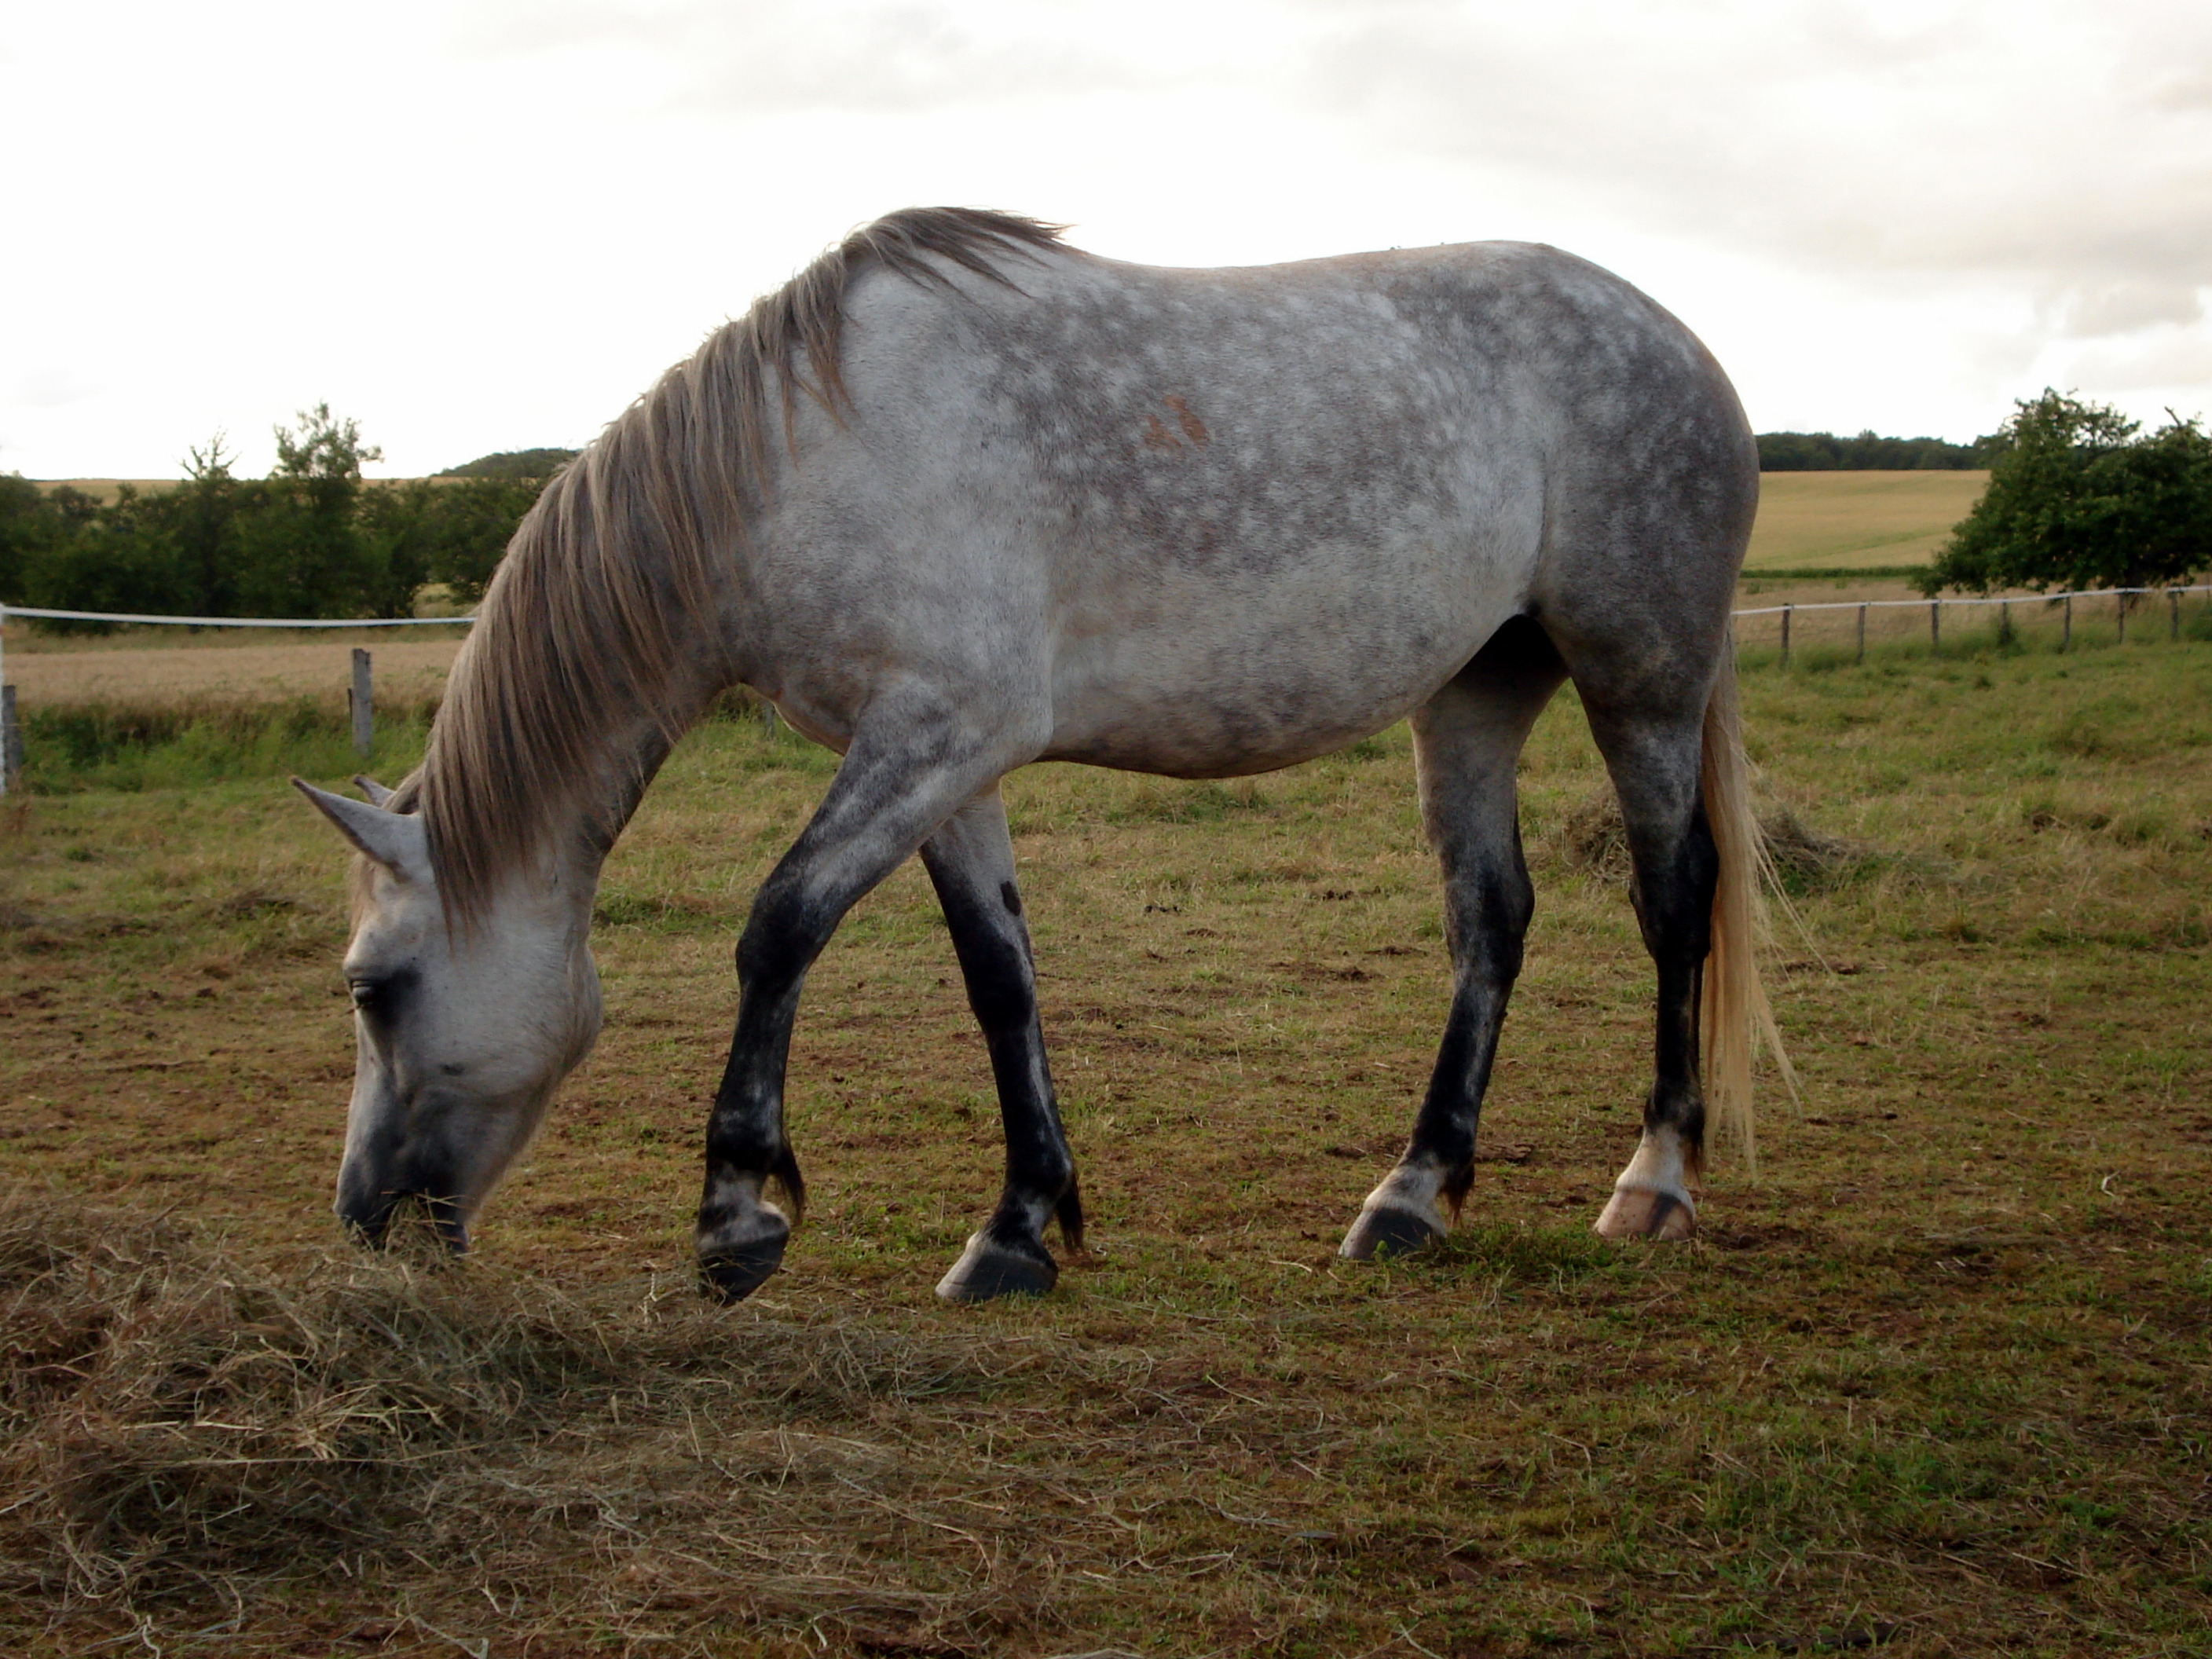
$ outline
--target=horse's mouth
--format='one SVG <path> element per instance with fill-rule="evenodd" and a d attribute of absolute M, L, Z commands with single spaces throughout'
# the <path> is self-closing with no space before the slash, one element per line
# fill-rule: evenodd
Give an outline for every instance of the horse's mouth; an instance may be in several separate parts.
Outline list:
<path fill-rule="evenodd" d="M 458 1200 L 420 1189 L 391 1191 L 378 1194 L 374 1203 L 356 1208 L 341 1202 L 337 1212 L 349 1234 L 359 1243 L 371 1249 L 387 1249 L 410 1227 L 427 1230 L 453 1255 L 464 1254 L 468 1249 L 466 1216 Z"/>

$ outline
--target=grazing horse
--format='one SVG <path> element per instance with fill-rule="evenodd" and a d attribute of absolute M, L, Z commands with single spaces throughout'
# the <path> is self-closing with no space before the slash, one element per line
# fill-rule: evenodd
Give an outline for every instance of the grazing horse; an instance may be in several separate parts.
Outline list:
<path fill-rule="evenodd" d="M 1260 774 L 1333 751 L 1411 714 L 1425 822 L 1442 862 L 1455 994 L 1433 1074 L 1403 1154 L 1365 1200 L 1340 1248 L 1352 1258 L 1441 1239 L 1470 1185 L 1478 1116 L 1533 902 L 1516 825 L 1516 758 L 1540 710 L 1571 678 L 1621 802 L 1643 936 L 1657 967 L 1656 1069 L 1639 1144 L 1595 1225 L 1610 1237 L 1691 1234 L 1708 1109 L 1747 1132 L 1752 1043 L 1771 1032 L 1753 957 L 1759 864 L 1736 727 L 1728 613 L 1758 494 L 1752 434 L 1723 372 L 1682 324 L 1613 275 L 1545 246 L 1478 243 L 1230 270 L 1153 269 L 1087 256 L 1035 221 L 969 210 L 914 210 L 859 230 L 673 368 L 550 484 L 516 534 L 457 661 L 420 770 L 366 804 L 301 786 L 356 848 L 349 981 L 359 1049 L 336 1209 L 373 1241 L 404 1201 L 421 1202 L 454 1248 L 601 1021 L 587 936 L 600 865 L 672 744 L 726 688 L 746 686 L 843 759 L 819 808 L 757 893 L 738 945 L 736 1030 L 709 1119 L 696 1248 L 705 1289 L 739 1299 L 775 1271 L 805 1194 L 781 1114 L 787 1048 L 805 975 L 848 908 L 917 849 L 938 893 L 997 1084 L 1007 1149 L 1002 1198 L 937 1289 L 950 1300 L 1048 1291 L 1057 1279 L 1046 1224 L 1079 1249 L 1083 1222 L 1075 1165 L 1056 1109 L 1000 780 L 1031 761 L 1070 761 L 1192 779 Z"/>

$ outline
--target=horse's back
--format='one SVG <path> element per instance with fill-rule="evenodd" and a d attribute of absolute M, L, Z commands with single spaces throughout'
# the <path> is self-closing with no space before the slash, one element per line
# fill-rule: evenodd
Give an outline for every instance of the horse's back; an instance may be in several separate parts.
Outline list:
<path fill-rule="evenodd" d="M 1255 770 L 1323 751 L 1397 718 L 1455 673 L 1507 617 L 1554 601 L 1578 563 L 1613 576 L 1619 532 L 1638 511 L 1679 512 L 1698 487 L 1682 474 L 1741 469 L 1749 438 L 1726 380 L 1682 325 L 1617 277 L 1548 247 L 1497 242 L 1358 255 L 1270 267 L 1180 270 L 1124 264 L 1068 252 L 1005 261 L 1005 285 L 962 273 L 946 291 L 878 271 L 854 286 L 847 379 L 856 403 L 850 435 L 823 434 L 836 518 L 896 550 L 908 588 L 959 585 L 963 571 L 992 584 L 997 660 L 1013 663 L 1010 636 L 1031 631 L 1052 708 L 1050 755 L 1173 772 Z M 1734 573 L 1725 533 L 1700 531 L 1656 538 L 1659 556 Z M 1741 481 L 1719 486 L 1711 519 L 1727 520 Z"/>

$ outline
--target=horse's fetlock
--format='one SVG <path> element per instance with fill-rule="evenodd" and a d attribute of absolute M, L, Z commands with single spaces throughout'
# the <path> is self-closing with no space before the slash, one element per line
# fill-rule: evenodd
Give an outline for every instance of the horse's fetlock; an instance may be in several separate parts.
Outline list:
<path fill-rule="evenodd" d="M 1456 1223 L 1466 1199 L 1471 1190 L 1474 1177 L 1474 1164 L 1471 1158 L 1444 1176 L 1438 1187 L 1438 1198 L 1443 1206 L 1447 1209 L 1453 1222 Z"/>
<path fill-rule="evenodd" d="M 1079 1183 L 1071 1172 L 1069 1182 L 1055 1204 L 1054 1213 L 1060 1226 L 1064 1245 L 1073 1254 L 1085 1251 L 1085 1217 Z"/>

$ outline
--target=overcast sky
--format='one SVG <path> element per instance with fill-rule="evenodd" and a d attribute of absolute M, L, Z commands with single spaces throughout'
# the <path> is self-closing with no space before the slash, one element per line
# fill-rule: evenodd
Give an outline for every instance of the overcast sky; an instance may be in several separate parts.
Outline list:
<path fill-rule="evenodd" d="M 270 464 L 270 426 L 317 400 L 360 419 L 395 476 L 425 472 L 494 449 L 585 442 L 669 363 L 856 222 L 913 204 L 988 204 L 1072 223 L 1078 244 L 1113 257 L 1186 265 L 1269 262 L 1364 248 L 1501 237 L 1553 241 L 1619 270 L 1687 320 L 1732 372 L 1756 426 L 1972 436 L 2047 383 L 2149 417 L 2212 410 L 2212 9 L 2201 0 L 700 0 L 175 5 L 14 5 L 0 38 L 0 145 L 10 160 L 0 284 L 0 469 L 38 476 L 164 476 L 220 428 L 252 473 Z"/>

